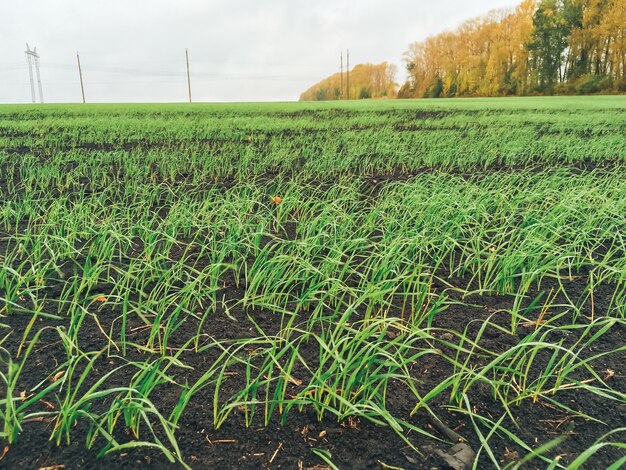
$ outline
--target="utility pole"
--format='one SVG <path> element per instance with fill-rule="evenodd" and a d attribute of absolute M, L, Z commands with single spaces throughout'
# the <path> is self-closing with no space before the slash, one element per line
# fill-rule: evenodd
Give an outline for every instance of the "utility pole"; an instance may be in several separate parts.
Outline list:
<path fill-rule="evenodd" d="M 39 59 L 40 57 L 36 51 L 36 46 L 32 51 L 29 46 L 27 42 L 26 44 L 27 48 L 25 52 L 27 59 L 28 64 L 30 81 L 31 89 L 31 93 L 32 103 L 36 103 L 36 98 L 33 73 L 32 67 L 34 62 L 36 76 L 38 84 L 38 88 L 40 100 L 42 104 L 44 101 L 43 96 L 42 85 L 40 76 L 39 63 Z"/>
<path fill-rule="evenodd" d="M 29 75 L 30 79 L 30 83 L 31 93 L 32 103 L 36 102 L 35 96 L 35 92 L 33 76 L 32 63 L 32 56 L 31 58 L 30 50 L 28 44 L 27 45 L 27 51 L 25 52 L 28 64 Z"/>
<path fill-rule="evenodd" d="M 82 72 L 79 54 L 78 51 L 76 55 L 77 57 L 78 69 L 79 73 L 80 81 L 81 88 L 82 98 L 83 103 L 85 103 L 85 96 L 84 89 Z"/>
<path fill-rule="evenodd" d="M 349 58 L 349 49 L 347 49 L 347 91 L 346 96 L 347 94 L 347 100 L 350 100 L 350 77 Z"/>
<path fill-rule="evenodd" d="M 185 50 L 186 58 L 187 77 L 188 85 L 188 91 L 189 103 L 193 102 L 192 101 L 191 89 L 190 78 L 189 62 L 188 53 L 188 49 Z"/>
<path fill-rule="evenodd" d="M 339 98 L 340 100 L 343 99 L 343 51 L 341 51 L 340 58 L 340 94 Z"/>
<path fill-rule="evenodd" d="M 41 78 L 40 79 L 39 59 L 39 55 L 37 55 L 35 50 L 35 67 L 38 85 L 40 99 L 40 103 L 43 104 L 44 102 L 42 87 Z"/>

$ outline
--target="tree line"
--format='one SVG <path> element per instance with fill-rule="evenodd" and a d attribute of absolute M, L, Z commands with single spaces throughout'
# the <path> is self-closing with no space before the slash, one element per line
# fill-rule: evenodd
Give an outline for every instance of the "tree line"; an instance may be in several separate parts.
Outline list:
<path fill-rule="evenodd" d="M 399 91 L 398 97 L 505 96 L 535 94 L 566 94 L 608 92 L 626 92 L 626 44 L 626 0 L 525 0 L 513 10 L 495 10 L 483 17 L 471 19 L 452 32 L 445 32 L 410 45 L 404 57 L 409 77 Z"/>
<path fill-rule="evenodd" d="M 461 24 L 456 30 L 441 33 L 410 45 L 403 57 L 409 78 L 398 90 L 394 81 L 395 68 L 386 63 L 357 65 L 351 73 L 349 98 L 353 99 L 362 98 L 397 97 L 404 98 L 470 96 L 500 96 L 542 94 L 626 93 L 626 0 L 524 0 L 516 8 L 493 10 L 484 16 L 471 19 Z M 315 85 L 301 95 L 300 100 L 329 100 L 345 98 L 347 93 L 341 89 L 341 74 L 337 73 Z"/>
<path fill-rule="evenodd" d="M 357 64 L 349 73 L 349 82 L 347 71 L 343 73 L 337 73 L 317 83 L 301 94 L 300 101 L 336 100 L 345 99 L 393 98 L 397 96 L 398 85 L 395 81 L 396 66 L 384 62 L 379 64 Z"/>

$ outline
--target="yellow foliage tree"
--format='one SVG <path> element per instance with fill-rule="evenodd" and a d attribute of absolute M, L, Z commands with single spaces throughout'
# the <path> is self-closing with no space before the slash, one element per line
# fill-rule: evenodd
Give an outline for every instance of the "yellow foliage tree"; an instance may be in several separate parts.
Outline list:
<path fill-rule="evenodd" d="M 487 15 L 466 21 L 453 32 L 445 32 L 410 45 L 404 56 L 409 78 L 399 91 L 399 97 L 505 96 L 538 92 L 549 93 L 592 93 L 604 91 L 626 91 L 626 20 L 626 0 L 525 0 L 513 10 L 504 9 L 491 11 Z"/>
<path fill-rule="evenodd" d="M 536 8 L 534 0 L 526 0 L 513 11 L 503 9 L 490 11 L 485 17 L 474 18 L 465 22 L 455 32 L 445 32 L 420 42 L 412 43 L 404 56 L 411 79 L 401 89 L 401 96 L 423 97 L 488 95 L 496 96 L 520 93 L 527 88 L 528 53 L 525 47 L 530 38 L 533 24 L 533 14 Z"/>
<path fill-rule="evenodd" d="M 335 100 L 346 99 L 391 98 L 396 98 L 398 85 L 395 81 L 396 66 L 384 62 L 380 64 L 357 64 L 349 73 L 349 91 L 347 87 L 347 72 L 342 78 L 339 72 L 317 83 L 301 94 L 300 101 L 307 101 Z"/>

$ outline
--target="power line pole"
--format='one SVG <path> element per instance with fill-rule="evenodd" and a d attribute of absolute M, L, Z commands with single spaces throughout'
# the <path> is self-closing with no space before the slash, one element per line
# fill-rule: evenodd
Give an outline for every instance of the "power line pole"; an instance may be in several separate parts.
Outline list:
<path fill-rule="evenodd" d="M 39 61 L 39 56 L 36 52 L 36 47 L 34 51 L 35 53 L 34 57 L 35 59 L 35 67 L 38 84 L 39 93 L 40 99 L 40 103 L 44 103 L 43 93 L 42 89 L 42 85 L 40 76 Z"/>
<path fill-rule="evenodd" d="M 34 83 L 33 72 L 32 68 L 33 62 L 33 55 L 34 51 L 31 51 L 27 42 L 26 44 L 27 48 L 25 53 L 27 60 L 30 80 L 30 84 L 31 92 L 32 103 L 36 103 L 36 99 Z"/>
<path fill-rule="evenodd" d="M 347 93 L 347 100 L 350 100 L 350 77 L 349 58 L 349 49 L 347 49 Z"/>
<path fill-rule="evenodd" d="M 78 51 L 76 55 L 77 57 L 78 69 L 79 73 L 80 81 L 81 88 L 82 98 L 83 103 L 85 103 L 85 96 L 84 89 L 82 72 L 79 54 Z"/>
<path fill-rule="evenodd" d="M 186 58 L 187 75 L 188 87 L 188 91 L 189 103 L 193 102 L 192 101 L 191 89 L 190 78 L 189 59 L 188 54 L 188 49 L 185 50 Z"/>
<path fill-rule="evenodd" d="M 43 95 L 42 86 L 39 67 L 39 56 L 35 48 L 31 50 L 27 42 L 26 44 L 27 48 L 25 52 L 27 59 L 28 64 L 30 81 L 31 89 L 31 94 L 32 102 L 35 103 L 36 101 L 36 96 L 34 82 L 33 72 L 32 68 L 34 63 L 35 68 L 35 72 L 38 84 L 38 88 L 40 101 L 42 103 L 44 102 Z"/>
<path fill-rule="evenodd" d="M 339 98 L 340 100 L 343 99 L 343 51 L 341 51 L 340 56 L 340 94 Z"/>

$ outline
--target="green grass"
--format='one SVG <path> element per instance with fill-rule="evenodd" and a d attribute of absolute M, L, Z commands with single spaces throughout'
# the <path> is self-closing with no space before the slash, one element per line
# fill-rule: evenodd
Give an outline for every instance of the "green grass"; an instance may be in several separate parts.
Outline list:
<path fill-rule="evenodd" d="M 536 98 L 257 104 L 0 106 L 0 388 L 0 438 L 11 444 L 19 440 L 23 422 L 40 418 L 51 419 L 50 438 L 60 445 L 76 439 L 98 446 L 101 455 L 137 446 L 157 447 L 171 461 L 188 462 L 176 439 L 177 428 L 192 401 L 212 399 L 213 413 L 206 423 L 218 427 L 241 411 L 245 424 L 288 423 L 290 414 L 310 407 L 320 419 L 358 417 L 393 429 L 418 454 L 416 439 L 432 440 L 432 432 L 395 413 L 387 398 L 401 390 L 414 414 L 438 415 L 442 403 L 468 419 L 483 456 L 496 467 L 501 466 L 492 443 L 503 436 L 524 451 L 525 462 L 538 457 L 556 468 L 560 439 L 537 445 L 516 435 L 516 407 L 539 400 L 587 420 L 603 421 L 563 402 L 561 395 L 577 389 L 612 406 L 625 405 L 626 394 L 603 377 L 603 359 L 623 356 L 625 347 L 596 351 L 605 336 L 626 324 L 626 166 L 625 97 Z M 64 347 L 55 367 L 27 378 L 22 371 L 45 335 Z M 244 337 L 216 338 L 207 333 L 214 317 L 234 318 L 251 324 L 254 332 Z M 485 416 L 472 410 L 473 394 L 486 385 L 501 416 Z M 415 371 L 434 360 L 450 372 L 424 390 Z M 446 311 L 462 305 L 468 312 L 467 323 L 453 329 L 436 326 Z M 606 436 L 572 460 L 572 469 L 585 463 L 619 429 L 606 429 Z M 491 330 L 512 344 L 507 351 L 492 348 L 483 338 Z M 492 297 L 505 299 L 503 308 L 472 318 Z M 161 390 L 175 390 L 175 404 L 155 400 Z M 257 320 L 259 311 L 273 315 L 270 331 Z M 208 354 L 214 361 L 200 369 L 194 358 Z M 74 433 L 76 421 L 86 422 L 86 436 Z M 313 448 L 314 455 L 329 463 L 330 452 Z M 124 426 L 132 438 L 123 443 L 118 435 Z M 101 364 L 110 360 L 120 365 L 106 369 Z"/>

